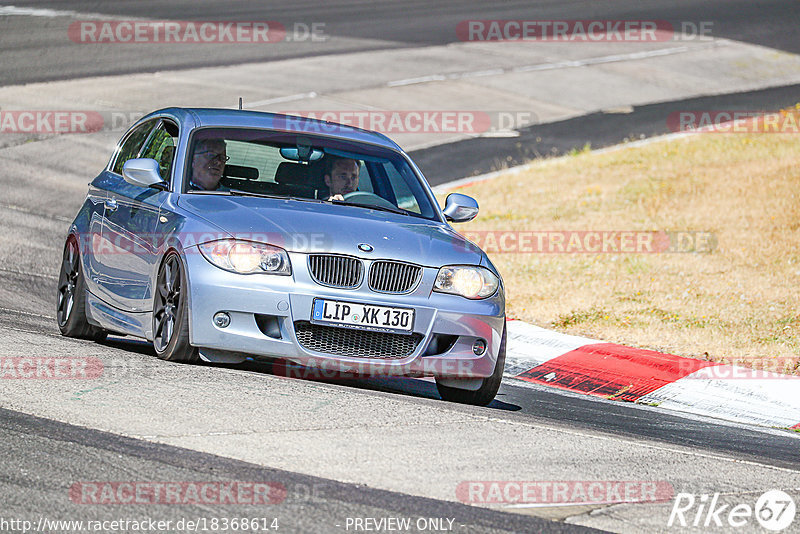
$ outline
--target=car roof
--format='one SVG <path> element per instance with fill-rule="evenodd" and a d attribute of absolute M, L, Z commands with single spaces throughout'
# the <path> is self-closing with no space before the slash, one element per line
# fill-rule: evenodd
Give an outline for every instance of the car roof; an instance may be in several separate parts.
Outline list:
<path fill-rule="evenodd" d="M 337 123 L 302 117 L 265 112 L 216 108 L 188 108 L 172 107 L 155 111 L 142 118 L 143 120 L 160 115 L 171 115 L 180 121 L 182 125 L 191 129 L 205 127 L 237 128 L 236 127 L 269 129 L 314 135 L 322 135 L 344 140 L 364 142 L 399 151 L 403 151 L 397 144 L 386 136 L 380 133 Z"/>

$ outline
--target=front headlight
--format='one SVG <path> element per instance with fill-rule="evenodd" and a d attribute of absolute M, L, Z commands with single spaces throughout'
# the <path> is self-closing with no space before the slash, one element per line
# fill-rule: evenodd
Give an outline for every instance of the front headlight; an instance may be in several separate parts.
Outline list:
<path fill-rule="evenodd" d="M 469 299 L 484 299 L 493 295 L 497 290 L 499 283 L 499 278 L 486 268 L 475 266 L 446 266 L 439 269 L 434 286 L 434 291 L 459 295 Z"/>
<path fill-rule="evenodd" d="M 265 273 L 283 275 L 291 275 L 291 267 L 288 255 L 284 249 L 267 244 L 231 239 L 225 239 L 199 244 L 198 247 L 202 254 L 209 262 L 222 269 L 242 274 Z"/>

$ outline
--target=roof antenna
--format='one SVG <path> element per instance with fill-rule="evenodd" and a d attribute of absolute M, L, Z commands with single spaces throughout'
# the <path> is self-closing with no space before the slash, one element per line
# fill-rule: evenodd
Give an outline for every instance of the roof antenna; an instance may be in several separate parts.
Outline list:
<path fill-rule="evenodd" d="M 243 108 L 243 102 L 242 97 L 239 97 L 239 110 L 242 110 Z"/>

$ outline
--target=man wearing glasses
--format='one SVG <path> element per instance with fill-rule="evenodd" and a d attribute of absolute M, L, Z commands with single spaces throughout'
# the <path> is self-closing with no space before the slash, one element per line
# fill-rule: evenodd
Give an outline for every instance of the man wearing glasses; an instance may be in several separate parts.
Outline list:
<path fill-rule="evenodd" d="M 228 190 L 219 183 L 224 171 L 225 164 L 229 159 L 226 153 L 226 145 L 224 141 L 220 139 L 202 139 L 196 142 L 192 163 L 192 175 L 189 183 L 190 189 L 201 190 Z"/>

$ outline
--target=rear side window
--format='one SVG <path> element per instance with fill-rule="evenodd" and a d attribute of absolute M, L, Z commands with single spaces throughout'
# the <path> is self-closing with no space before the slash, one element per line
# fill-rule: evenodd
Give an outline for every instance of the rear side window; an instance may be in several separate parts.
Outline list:
<path fill-rule="evenodd" d="M 124 163 L 130 159 L 137 158 L 142 146 L 147 139 L 156 121 L 148 121 L 135 128 L 125 140 L 120 149 L 113 167 L 112 171 L 121 175 Z"/>
<path fill-rule="evenodd" d="M 273 182 L 279 165 L 286 160 L 280 155 L 279 148 L 273 146 L 233 140 L 226 140 L 227 155 L 230 157 L 229 164 L 253 168 L 258 170 L 259 180 Z"/>

